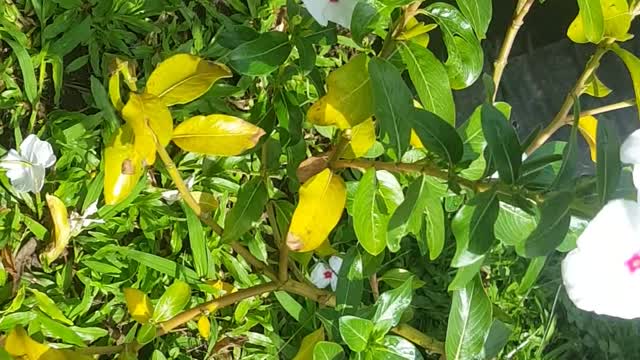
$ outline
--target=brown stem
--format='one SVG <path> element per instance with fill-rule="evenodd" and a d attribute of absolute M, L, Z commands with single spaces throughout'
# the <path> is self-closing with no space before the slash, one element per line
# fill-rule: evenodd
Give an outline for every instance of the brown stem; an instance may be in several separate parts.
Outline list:
<path fill-rule="evenodd" d="M 110 354 L 119 353 L 125 349 L 125 345 L 117 345 L 113 346 L 94 346 L 83 348 L 78 348 L 73 350 L 73 352 L 86 355 L 106 355 Z"/>
<path fill-rule="evenodd" d="M 423 348 L 439 354 L 444 354 L 444 343 L 430 337 L 409 325 L 405 324 L 400 324 L 390 331 L 418 345 Z"/>
<path fill-rule="evenodd" d="M 249 288 L 240 290 L 234 293 L 229 294 L 208 302 L 203 303 L 195 307 L 185 311 L 168 320 L 163 322 L 158 325 L 159 329 L 156 336 L 161 336 L 182 325 L 193 319 L 199 315 L 205 314 L 236 303 L 242 300 L 252 297 L 261 295 L 278 289 L 279 284 L 272 282 L 259 285 Z"/>
<path fill-rule="evenodd" d="M 374 301 L 378 301 L 377 300 L 379 296 L 379 289 L 377 275 L 378 274 L 374 273 L 370 276 L 369 280 L 372 291 L 372 293 Z"/>
<path fill-rule="evenodd" d="M 513 46 L 513 44 L 520 29 L 524 23 L 524 19 L 528 13 L 535 0 L 520 0 L 515 11 L 512 23 L 506 34 L 498 57 L 494 63 L 494 72 L 493 81 L 495 85 L 495 88 L 493 96 L 493 101 L 495 101 L 500 83 L 506 66 L 508 62 L 508 58 Z"/>
<path fill-rule="evenodd" d="M 527 154 L 531 154 L 543 144 L 559 129 L 566 124 L 565 120 L 574 104 L 574 98 L 578 98 L 584 91 L 588 80 L 599 66 L 601 58 L 609 49 L 611 44 L 615 43 L 615 39 L 605 39 L 598 47 L 596 51 L 586 65 L 583 72 L 572 89 L 567 96 L 561 108 L 552 121 L 533 141 L 526 151 Z"/>
<path fill-rule="evenodd" d="M 607 105 L 592 109 L 586 110 L 580 113 L 580 117 L 591 116 L 609 112 L 631 107 L 636 105 L 635 99 L 629 99 L 620 102 Z M 566 124 L 570 124 L 573 120 L 573 116 L 566 116 L 564 122 Z"/>

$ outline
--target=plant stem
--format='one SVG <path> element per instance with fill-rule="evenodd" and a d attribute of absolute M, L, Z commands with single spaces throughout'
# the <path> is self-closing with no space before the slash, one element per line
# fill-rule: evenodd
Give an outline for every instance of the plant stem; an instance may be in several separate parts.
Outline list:
<path fill-rule="evenodd" d="M 289 261 L 288 257 L 289 253 L 289 249 L 282 237 L 282 233 L 279 229 L 275 214 L 273 202 L 269 202 L 267 205 L 267 216 L 272 229 L 274 238 L 277 245 L 279 249 L 279 267 L 278 280 L 281 282 L 286 282 L 288 279 L 288 265 Z"/>
<path fill-rule="evenodd" d="M 87 355 L 104 355 L 118 353 L 125 349 L 125 345 L 116 345 L 112 346 L 94 346 L 83 348 L 79 348 L 73 350 L 76 353 Z"/>
<path fill-rule="evenodd" d="M 441 354 L 445 354 L 444 347 L 444 343 L 430 337 L 411 326 L 407 324 L 401 324 L 391 329 L 391 333 L 392 332 L 418 345 L 423 348 L 435 353 Z"/>
<path fill-rule="evenodd" d="M 567 96 L 561 108 L 552 121 L 533 141 L 526 151 L 527 154 L 531 154 L 543 144 L 559 129 L 566 124 L 565 120 L 574 104 L 574 98 L 578 98 L 584 91 L 589 78 L 594 74 L 595 70 L 599 67 L 600 61 L 604 54 L 609 51 L 610 46 L 615 42 L 615 39 L 607 39 L 600 43 L 596 51 L 586 65 L 583 72 L 576 82 L 574 86 Z"/>
<path fill-rule="evenodd" d="M 591 116 L 613 111 L 622 109 L 632 107 L 636 105 L 635 99 L 634 98 L 607 105 L 592 109 L 586 110 L 580 113 L 580 117 Z M 565 124 L 570 124 L 573 120 L 573 116 L 566 116 L 565 119 Z"/>
<path fill-rule="evenodd" d="M 397 38 L 404 29 L 411 18 L 413 18 L 420 7 L 423 1 L 421 0 L 408 5 L 403 13 L 400 17 L 389 30 L 385 39 L 383 43 L 383 46 L 378 55 L 383 58 L 389 58 L 394 53 L 395 47 L 395 38 Z"/>
<path fill-rule="evenodd" d="M 495 101 L 504 70 L 508 62 L 508 58 L 513 46 L 513 44 L 520 29 L 524 23 L 524 19 L 528 13 L 535 0 L 519 0 L 518 4 L 515 11 L 512 23 L 506 34 L 498 57 L 494 63 L 494 72 L 493 81 L 495 85 L 495 88 L 493 96 L 493 101 Z"/>
<path fill-rule="evenodd" d="M 269 283 L 263 284 L 240 290 L 234 293 L 229 294 L 208 302 L 203 303 L 195 307 L 185 311 L 166 321 L 161 323 L 158 325 L 159 329 L 157 336 L 161 336 L 182 325 L 200 315 L 215 311 L 220 308 L 226 307 L 248 298 L 261 295 L 278 289 L 279 285 L 278 283 L 271 282 Z"/>

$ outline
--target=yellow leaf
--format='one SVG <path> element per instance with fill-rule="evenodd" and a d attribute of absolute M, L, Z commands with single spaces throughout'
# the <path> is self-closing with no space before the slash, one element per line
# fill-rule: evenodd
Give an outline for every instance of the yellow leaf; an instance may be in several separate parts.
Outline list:
<path fill-rule="evenodd" d="M 109 94 L 110 100 L 113 106 L 120 112 L 124 106 L 124 104 L 122 101 L 120 89 L 120 72 L 114 72 L 109 79 Z"/>
<path fill-rule="evenodd" d="M 152 165 L 155 161 L 156 148 L 153 136 L 154 133 L 161 146 L 166 146 L 171 139 L 173 128 L 173 123 L 171 114 L 166 106 L 161 100 L 154 96 L 149 94 L 140 94 L 131 93 L 128 101 L 122 110 L 122 115 L 125 120 L 132 128 L 134 135 L 134 149 L 140 156 L 147 165 Z"/>
<path fill-rule="evenodd" d="M 335 125 L 343 129 L 352 127 L 370 118 L 374 112 L 372 91 L 368 71 L 368 57 L 363 53 L 353 58 L 346 64 L 331 73 L 327 79 L 327 94 L 310 107 L 307 114 L 308 121 L 317 125 Z"/>
<path fill-rule="evenodd" d="M 292 360 L 313 360 L 313 351 L 316 344 L 321 341 L 325 340 L 324 328 L 320 326 L 320 328 L 306 336 L 303 339 L 297 354 Z"/>
<path fill-rule="evenodd" d="M 152 73 L 147 81 L 146 92 L 160 98 L 168 106 L 179 104 L 184 104 L 193 101 L 207 92 L 216 81 L 222 78 L 228 78 L 232 76 L 231 71 L 224 65 L 211 62 L 189 54 L 177 54 L 160 63 Z"/>
<path fill-rule="evenodd" d="M 591 116 L 587 116 L 579 118 L 578 128 L 580 132 L 583 136 L 587 143 L 590 149 L 591 157 L 592 161 L 596 163 L 597 150 L 596 145 L 597 143 L 596 138 L 598 121 L 595 117 Z"/>
<path fill-rule="evenodd" d="M 214 294 L 214 298 L 218 298 L 222 296 L 237 292 L 239 290 L 232 285 L 232 284 L 218 280 L 216 281 L 208 281 L 207 283 L 210 285 L 220 293 L 218 295 Z"/>
<path fill-rule="evenodd" d="M 417 135 L 414 130 L 411 131 L 410 142 L 411 146 L 412 146 L 417 149 L 424 149 L 424 146 L 421 141 Z"/>
<path fill-rule="evenodd" d="M 69 350 L 64 350 L 54 349 L 47 345 L 39 343 L 31 338 L 22 327 L 17 327 L 10 331 L 5 341 L 4 349 L 12 356 L 17 359 L 24 360 L 89 360 L 94 358 L 90 356 L 79 354 Z"/>
<path fill-rule="evenodd" d="M 589 80 L 587 86 L 584 91 L 584 93 L 594 97 L 602 98 L 607 96 L 613 91 L 608 87 L 603 83 L 602 83 L 598 77 L 594 73 Z"/>
<path fill-rule="evenodd" d="M 631 25 L 632 16 L 629 10 L 627 0 L 600 0 L 604 19 L 604 38 L 614 38 L 620 41 L 626 41 L 632 37 L 628 32 Z M 568 37 L 573 41 L 577 43 L 585 43 L 589 42 L 585 34 L 584 24 L 580 12 L 570 26 L 567 32 Z"/>
<path fill-rule="evenodd" d="M 211 115 L 207 116 L 195 116 L 181 123 L 175 128 L 172 141 L 178 146 L 186 151 L 210 155 L 227 156 L 232 156 L 239 155 L 255 146 L 259 140 L 265 133 L 262 129 L 248 122 L 236 117 L 225 115 Z"/>
<path fill-rule="evenodd" d="M 110 100 L 114 107 L 120 112 L 124 106 L 120 92 L 121 76 L 124 77 L 125 83 L 131 91 L 137 91 L 136 83 L 136 79 L 134 75 L 135 71 L 133 63 L 131 65 L 129 62 L 116 57 L 110 64 L 109 93 Z"/>
<path fill-rule="evenodd" d="M 410 40 L 425 48 L 428 46 L 430 39 L 428 32 L 436 28 L 437 28 L 437 24 L 425 24 L 416 20 L 415 18 L 411 18 L 408 22 L 403 33 L 400 34 L 397 39 L 400 40 Z"/>
<path fill-rule="evenodd" d="M 46 197 L 47 206 L 49 210 L 54 226 L 51 242 L 47 250 L 43 255 L 43 260 L 48 264 L 50 264 L 60 256 L 66 247 L 71 237 L 71 230 L 69 222 L 68 213 L 64 203 L 60 199 L 55 196 L 47 194 Z"/>
<path fill-rule="evenodd" d="M 207 316 L 201 316 L 198 321 L 197 324 L 199 332 L 199 333 L 203 338 L 208 339 L 210 335 L 211 331 L 211 325 L 209 320 Z"/>
<path fill-rule="evenodd" d="M 201 208 L 204 213 L 208 213 L 214 211 L 218 206 L 218 202 L 216 198 L 212 194 L 203 192 L 191 192 L 192 197 L 194 198 Z"/>
<path fill-rule="evenodd" d="M 300 187 L 299 202 L 294 212 L 287 237 L 287 244 L 293 251 L 306 252 L 316 250 L 327 238 L 340 219 L 346 202 L 346 187 L 343 180 L 329 169 L 326 169 L 311 178 Z"/>
<path fill-rule="evenodd" d="M 141 177 L 143 168 L 141 162 L 141 157 L 135 152 L 133 142 L 133 132 L 130 126 L 126 124 L 118 129 L 109 145 L 105 148 L 105 170 L 104 189 L 105 203 L 108 205 L 114 205 L 121 201 L 129 195 Z"/>
<path fill-rule="evenodd" d="M 125 300 L 129 313 L 133 319 L 142 324 L 146 324 L 152 316 L 154 310 L 150 300 L 148 296 L 143 292 L 137 289 L 130 288 L 126 288 L 122 291 L 124 292 Z"/>
<path fill-rule="evenodd" d="M 372 118 L 370 118 L 355 126 L 351 130 L 351 140 L 343 156 L 345 159 L 353 159 L 361 157 L 367 153 L 375 143 L 376 138 L 375 129 L 375 124 Z"/>

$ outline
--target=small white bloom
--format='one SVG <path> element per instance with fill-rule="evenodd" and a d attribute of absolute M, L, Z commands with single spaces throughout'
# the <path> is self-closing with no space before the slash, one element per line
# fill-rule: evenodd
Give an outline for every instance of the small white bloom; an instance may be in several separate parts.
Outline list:
<path fill-rule="evenodd" d="M 181 196 L 178 190 L 168 190 L 161 193 L 161 197 L 170 205 L 176 202 L 181 199 Z M 188 188 L 190 191 L 193 187 L 195 183 L 195 178 L 192 174 L 185 182 Z"/>
<path fill-rule="evenodd" d="M 636 202 L 618 199 L 608 202 L 589 224 L 577 240 L 577 248 L 571 251 L 562 262 L 562 273 L 563 281 L 569 297 L 578 308 L 600 314 L 627 319 L 640 318 L 640 309 L 637 300 L 640 296 L 640 226 L 640 205 Z M 634 184 L 638 190 L 640 186 L 640 130 L 633 133 L 624 143 L 621 148 L 621 161 L 634 164 Z"/>
<path fill-rule="evenodd" d="M 323 262 L 319 262 L 314 266 L 310 275 L 311 282 L 317 287 L 323 289 L 330 285 L 333 291 L 335 291 L 337 287 L 338 277 L 343 260 L 337 256 L 331 256 L 329 260 L 329 267 Z"/>
<path fill-rule="evenodd" d="M 69 221 L 72 236 L 76 236 L 85 228 L 93 224 L 103 224 L 105 220 L 99 219 L 88 219 L 97 213 L 97 201 L 89 205 L 89 206 L 82 215 L 74 211 L 70 214 Z"/>
<path fill-rule="evenodd" d="M 40 140 L 36 135 L 31 134 L 24 140 L 20 146 L 19 152 L 12 148 L 5 157 L 0 160 L 0 167 L 6 169 L 6 174 L 17 191 L 30 192 L 38 193 L 44 185 L 45 169 L 54 165 L 56 159 L 51 146 L 48 142 Z"/>
<path fill-rule="evenodd" d="M 302 0 L 311 15 L 320 25 L 327 26 L 329 21 L 336 23 L 346 28 L 350 28 L 351 20 L 354 10 L 358 0 Z"/>

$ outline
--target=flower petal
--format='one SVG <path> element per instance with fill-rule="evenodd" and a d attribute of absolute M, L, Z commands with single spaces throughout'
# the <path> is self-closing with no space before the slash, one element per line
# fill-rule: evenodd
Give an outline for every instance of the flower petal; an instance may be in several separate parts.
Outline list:
<path fill-rule="evenodd" d="M 329 21 L 336 23 L 346 28 L 350 28 L 351 20 L 357 1 L 358 0 L 302 0 L 311 15 L 320 25 L 327 26 Z"/>
<path fill-rule="evenodd" d="M 636 130 L 630 135 L 627 138 L 623 143 L 620 150 L 621 162 L 629 164 L 640 164 L 640 130 Z"/>
<path fill-rule="evenodd" d="M 31 134 L 20 144 L 20 154 L 31 163 L 40 165 L 47 168 L 55 164 L 56 158 L 53 152 L 51 144 L 46 141 L 42 141 L 35 135 Z"/>
<path fill-rule="evenodd" d="M 310 279 L 313 284 L 317 287 L 321 289 L 325 288 L 330 285 L 331 279 L 335 276 L 326 277 L 325 274 L 328 271 L 332 271 L 324 263 L 320 262 L 314 266 L 310 275 Z"/>
<path fill-rule="evenodd" d="M 331 287 L 333 292 L 335 292 L 337 288 L 338 281 L 338 277 L 336 276 L 332 276 L 330 280 Z"/>
<path fill-rule="evenodd" d="M 587 311 L 628 319 L 640 317 L 640 309 L 637 305 L 637 300 L 640 295 L 640 289 L 637 285 L 640 274 L 640 206 L 634 202 L 623 200 L 615 200 L 608 203 L 591 222 L 577 241 L 577 248 L 567 255 L 562 264 L 562 277 L 568 295 L 577 307 Z M 630 263 L 637 258 L 638 264 Z"/>
<path fill-rule="evenodd" d="M 337 256 L 331 256 L 329 260 L 329 264 L 332 271 L 333 270 L 336 275 L 339 274 L 343 261 L 343 259 Z"/>

